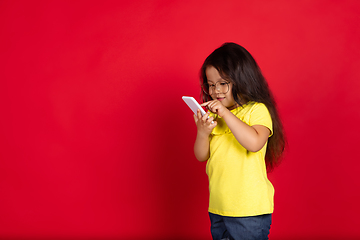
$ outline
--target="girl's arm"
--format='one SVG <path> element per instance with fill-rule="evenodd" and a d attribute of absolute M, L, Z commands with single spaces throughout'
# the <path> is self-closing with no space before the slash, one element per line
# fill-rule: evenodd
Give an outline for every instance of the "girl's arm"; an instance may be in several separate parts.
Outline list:
<path fill-rule="evenodd" d="M 209 136 L 206 136 L 197 132 L 197 134 L 194 146 L 194 153 L 196 158 L 201 162 L 203 162 L 209 159 L 210 155 L 209 138 Z"/>
<path fill-rule="evenodd" d="M 238 118 L 229 110 L 224 106 L 218 100 L 214 100 L 203 104 L 201 104 L 208 107 L 211 111 L 216 113 L 223 118 L 229 128 L 239 143 L 245 148 L 249 151 L 254 152 L 260 151 L 266 143 L 270 134 L 270 130 L 267 127 L 260 125 L 249 126 Z"/>
<path fill-rule="evenodd" d="M 260 125 L 249 126 L 238 118 L 231 112 L 230 113 L 229 109 L 223 117 L 223 118 L 231 131 L 239 143 L 245 148 L 249 151 L 254 152 L 261 150 L 266 143 L 270 134 L 270 130 L 267 127 Z"/>
<path fill-rule="evenodd" d="M 213 117 L 208 118 L 209 114 L 210 113 L 207 113 L 203 116 L 201 118 L 201 114 L 199 109 L 196 115 L 198 116 L 194 115 L 194 119 L 197 127 L 197 134 L 194 146 L 194 152 L 195 156 L 199 161 L 203 162 L 208 160 L 210 156 L 210 148 L 209 137 L 212 130 L 217 124 L 216 121 L 213 121 Z"/>

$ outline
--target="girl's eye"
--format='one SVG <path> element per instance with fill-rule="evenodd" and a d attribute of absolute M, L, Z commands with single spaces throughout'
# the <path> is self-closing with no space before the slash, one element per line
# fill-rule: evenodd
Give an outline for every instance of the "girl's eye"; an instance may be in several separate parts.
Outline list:
<path fill-rule="evenodd" d="M 225 82 L 220 82 L 220 86 L 224 86 L 228 84 Z"/>

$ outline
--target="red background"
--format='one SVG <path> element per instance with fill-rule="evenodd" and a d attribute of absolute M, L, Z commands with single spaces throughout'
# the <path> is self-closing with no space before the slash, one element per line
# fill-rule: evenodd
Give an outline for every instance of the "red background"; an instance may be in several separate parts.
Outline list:
<path fill-rule="evenodd" d="M 32 239 L 36 238 L 85 239 L 210 239 L 207 209 L 208 199 L 207 178 L 204 164 L 197 162 L 192 151 L 196 131 L 191 112 L 181 100 L 181 96 L 189 95 L 199 99 L 199 68 L 207 55 L 226 41 L 234 41 L 248 49 L 259 63 L 277 100 L 288 138 L 289 146 L 282 165 L 269 175 L 276 189 L 271 239 L 360 239 L 359 220 L 360 182 L 358 178 L 359 156 L 356 150 L 359 144 L 360 36 L 360 1 L 286 1 L 200 1 L 174 0 L 143 1 L 0 1 L 0 50 L 1 54 L 0 121 L 0 239 Z"/>

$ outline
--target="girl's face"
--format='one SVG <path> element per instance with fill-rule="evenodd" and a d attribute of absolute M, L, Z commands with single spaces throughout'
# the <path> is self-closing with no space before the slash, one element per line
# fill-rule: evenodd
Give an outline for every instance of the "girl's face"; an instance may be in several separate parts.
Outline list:
<path fill-rule="evenodd" d="M 227 81 L 221 77 L 218 71 L 215 67 L 211 66 L 207 66 L 205 74 L 206 72 L 207 81 L 209 88 L 209 94 L 213 100 L 219 100 L 226 108 L 231 109 L 235 108 L 237 105 L 232 95 L 232 83 Z"/>

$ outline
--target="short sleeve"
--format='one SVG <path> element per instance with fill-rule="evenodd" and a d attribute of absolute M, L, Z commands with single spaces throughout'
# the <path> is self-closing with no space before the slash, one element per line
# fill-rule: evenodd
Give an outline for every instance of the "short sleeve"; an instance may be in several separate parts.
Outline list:
<path fill-rule="evenodd" d="M 252 126 L 257 125 L 261 125 L 267 127 L 270 131 L 270 136 L 272 136 L 273 132 L 273 128 L 272 119 L 270 114 L 266 106 L 262 103 L 255 103 L 252 108 L 251 107 L 250 114 L 249 125 Z"/>

